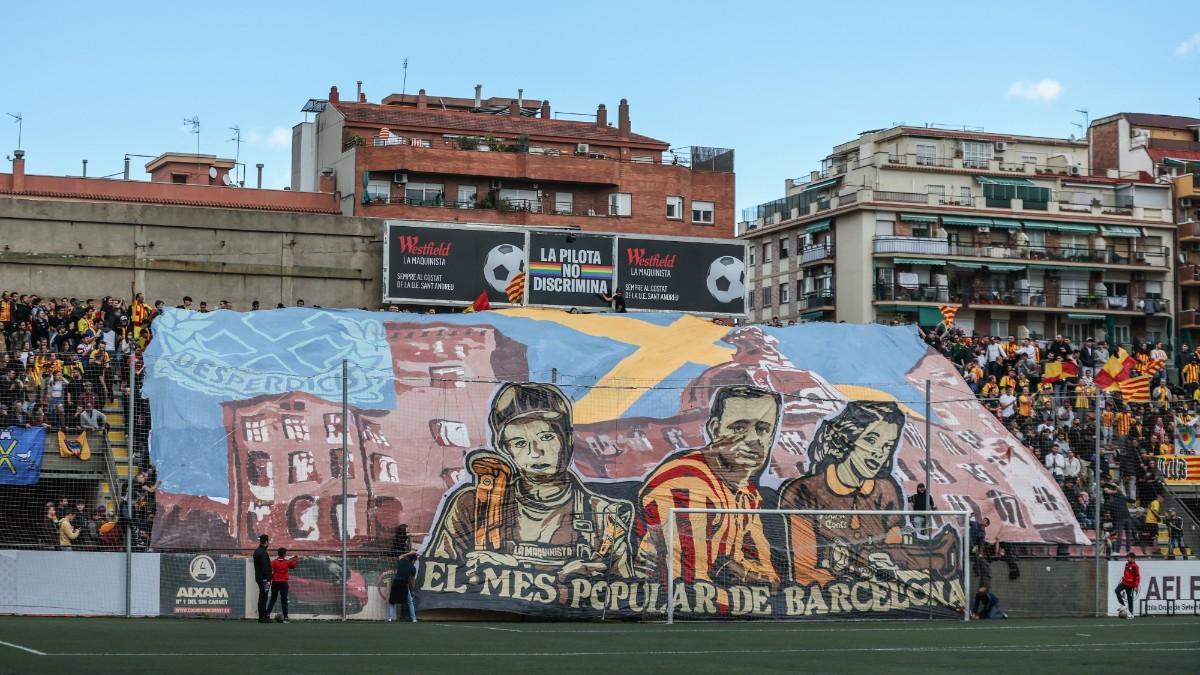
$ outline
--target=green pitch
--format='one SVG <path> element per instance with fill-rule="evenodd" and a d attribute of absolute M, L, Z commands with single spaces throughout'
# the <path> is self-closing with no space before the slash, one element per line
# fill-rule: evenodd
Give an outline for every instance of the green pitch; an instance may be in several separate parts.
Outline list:
<path fill-rule="evenodd" d="M 1007 672 L 1011 673 L 1134 672 L 1151 664 L 1157 672 L 1194 672 L 1200 649 L 1200 617 L 1117 619 L 1034 619 L 964 623 L 940 622 L 665 624 L 603 623 L 349 623 L 298 621 L 285 625 L 238 621 L 166 619 L 96 619 L 0 617 L 0 672 L 288 673 L 325 672 L 563 673 L 568 672 L 652 673 L 887 672 Z"/>

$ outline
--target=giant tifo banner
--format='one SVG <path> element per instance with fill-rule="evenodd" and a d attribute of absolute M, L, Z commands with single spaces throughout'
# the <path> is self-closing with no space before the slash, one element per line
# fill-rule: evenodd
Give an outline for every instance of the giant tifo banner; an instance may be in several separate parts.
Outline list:
<path fill-rule="evenodd" d="M 902 510 L 928 471 L 936 507 L 990 518 L 989 539 L 1010 542 L 1086 543 L 1061 491 L 1043 467 L 979 405 L 949 362 L 925 346 L 910 328 L 832 324 L 731 328 L 679 314 L 584 314 L 525 308 L 448 316 L 298 309 L 248 313 L 166 311 L 146 356 L 146 392 L 153 411 L 152 447 L 161 482 L 153 545 L 159 551 L 252 549 L 261 533 L 299 553 L 338 551 L 344 526 L 352 552 L 387 551 L 403 523 L 420 549 L 419 584 L 423 608 L 473 608 L 547 616 L 662 616 L 669 603 L 680 617 L 832 617 L 956 615 L 963 603 L 963 526 L 947 516 L 924 523 L 896 514 L 844 513 Z M 925 381 L 932 382 L 929 461 L 926 466 Z M 342 360 L 348 360 L 348 419 L 342 419 Z M 778 508 L 842 511 L 815 515 L 754 513 Z M 738 514 L 678 513 L 677 508 L 742 509 Z M 349 456 L 342 455 L 342 428 L 347 428 Z"/>
<path fill-rule="evenodd" d="M 385 223 L 383 300 L 388 303 L 469 306 L 485 293 L 491 305 L 501 307 L 517 304 L 538 307 L 598 309 L 611 307 L 608 298 L 618 291 L 623 294 L 628 311 L 677 311 L 726 317 L 744 315 L 746 299 L 746 243 L 735 240 L 616 235 L 566 230 L 515 229 L 481 224 L 454 224 L 390 220 Z M 508 292 L 519 275 L 525 275 L 520 302 L 511 303 Z"/>

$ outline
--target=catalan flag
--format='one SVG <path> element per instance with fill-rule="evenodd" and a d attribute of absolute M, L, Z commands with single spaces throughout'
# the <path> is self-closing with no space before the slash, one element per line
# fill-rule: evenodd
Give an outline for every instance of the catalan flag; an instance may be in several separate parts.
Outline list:
<path fill-rule="evenodd" d="M 1151 378 L 1147 375 L 1141 375 L 1117 381 L 1122 396 L 1127 403 L 1150 403 L 1150 392 L 1149 387 Z"/>
<path fill-rule="evenodd" d="M 1147 364 L 1139 367 L 1141 374 L 1153 377 L 1165 367 L 1165 361 L 1160 359 L 1150 360 Z"/>
<path fill-rule="evenodd" d="M 1045 364 L 1043 375 L 1043 382 L 1053 382 L 1078 376 L 1078 365 L 1073 361 L 1050 361 Z"/>
<path fill-rule="evenodd" d="M 955 317 L 960 308 L 958 305 L 951 305 L 943 304 L 938 307 L 944 322 L 947 327 L 950 327 L 954 325 Z"/>
<path fill-rule="evenodd" d="M 515 275 L 511 281 L 506 285 L 506 294 L 510 303 L 515 304 L 521 304 L 524 297 L 526 272 L 522 271 Z"/>
<path fill-rule="evenodd" d="M 1124 349 L 1120 347 L 1117 354 L 1110 357 L 1106 363 L 1096 375 L 1094 381 L 1097 386 L 1105 390 L 1116 390 L 1119 382 L 1129 378 L 1135 362 Z"/>

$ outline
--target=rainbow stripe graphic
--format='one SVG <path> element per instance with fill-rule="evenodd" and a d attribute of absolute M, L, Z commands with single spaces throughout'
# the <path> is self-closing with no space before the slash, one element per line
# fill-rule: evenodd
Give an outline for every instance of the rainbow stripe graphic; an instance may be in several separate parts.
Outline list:
<path fill-rule="evenodd" d="M 528 271 L 532 276 L 541 277 L 562 277 L 563 264 L 552 262 L 531 262 L 528 267 Z M 584 264 L 580 266 L 580 278 L 589 279 L 611 279 L 613 275 L 612 267 L 600 265 L 590 265 Z"/>

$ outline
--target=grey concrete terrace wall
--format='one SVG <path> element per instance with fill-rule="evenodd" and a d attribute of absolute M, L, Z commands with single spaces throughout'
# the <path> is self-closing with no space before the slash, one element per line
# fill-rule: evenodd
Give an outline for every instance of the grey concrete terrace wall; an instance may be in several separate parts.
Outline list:
<path fill-rule="evenodd" d="M 88 201 L 76 201 L 0 196 L 0 288 L 46 296 L 129 297 L 134 282 L 150 303 L 160 298 L 173 306 L 186 294 L 215 308 L 219 300 L 228 299 L 239 309 L 248 309 L 252 300 L 259 299 L 265 309 L 302 299 L 309 305 L 378 308 L 381 295 L 382 220 L 334 215 Z"/>

